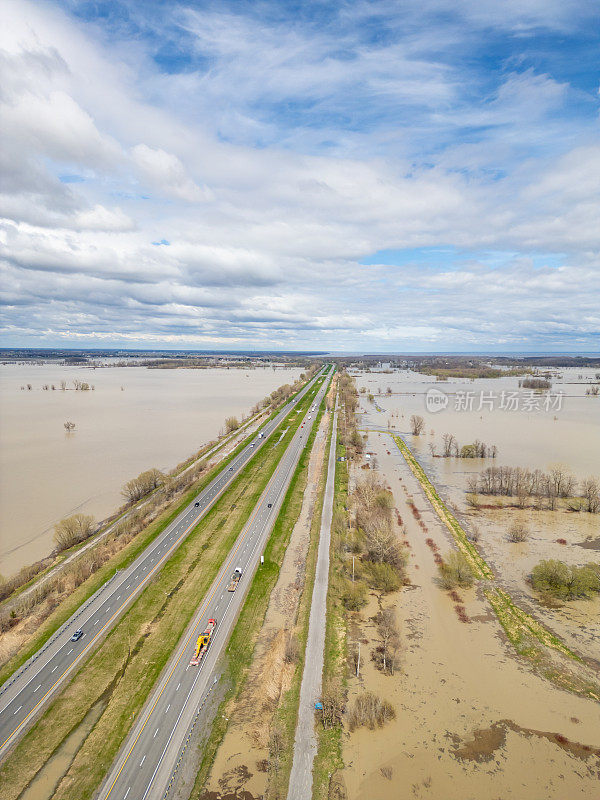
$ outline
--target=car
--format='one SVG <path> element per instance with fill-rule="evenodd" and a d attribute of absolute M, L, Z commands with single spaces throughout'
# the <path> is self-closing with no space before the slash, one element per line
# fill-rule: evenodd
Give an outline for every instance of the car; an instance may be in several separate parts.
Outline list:
<path fill-rule="evenodd" d="M 229 471 L 233 471 L 234 467 L 232 465 L 229 469 Z"/>
<path fill-rule="evenodd" d="M 75 631 L 71 637 L 71 641 L 75 642 L 82 638 L 83 634 L 83 630 L 79 629 Z"/>
<path fill-rule="evenodd" d="M 268 503 L 268 508 L 272 508 L 272 503 Z"/>
<path fill-rule="evenodd" d="M 250 444 L 250 447 L 254 447 L 254 442 Z"/>
<path fill-rule="evenodd" d="M 194 507 L 199 507 L 200 503 L 199 501 L 196 501 L 194 505 L 196 506 Z"/>

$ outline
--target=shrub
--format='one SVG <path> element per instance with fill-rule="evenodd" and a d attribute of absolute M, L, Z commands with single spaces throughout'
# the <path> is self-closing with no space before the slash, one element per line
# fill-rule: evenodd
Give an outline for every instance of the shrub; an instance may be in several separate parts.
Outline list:
<path fill-rule="evenodd" d="M 350 582 L 346 582 L 346 586 L 342 595 L 342 601 L 346 609 L 353 611 L 358 611 L 366 605 L 367 601 L 367 588 L 362 581 L 355 581 L 354 583 Z"/>
<path fill-rule="evenodd" d="M 521 521 L 514 521 L 510 527 L 508 533 L 508 537 L 510 541 L 515 543 L 522 542 L 526 541 L 529 537 L 530 533 L 528 529 L 525 524 Z"/>
<path fill-rule="evenodd" d="M 532 569 L 531 580 L 532 586 L 536 591 L 564 599 L 572 599 L 578 597 L 590 597 L 594 594 L 600 592 L 600 565 L 590 564 L 579 567 L 570 565 L 555 559 L 541 561 Z"/>
<path fill-rule="evenodd" d="M 402 584 L 402 577 L 399 571 L 388 563 L 371 563 L 368 568 L 371 586 L 375 589 L 387 593 L 397 591 Z"/>
<path fill-rule="evenodd" d="M 93 516 L 81 514 L 76 514 L 61 521 L 55 525 L 54 534 L 54 541 L 59 551 L 66 549 L 88 538 L 94 530 L 95 524 Z"/>
<path fill-rule="evenodd" d="M 451 552 L 449 556 L 439 564 L 441 585 L 446 589 L 453 589 L 457 587 L 461 587 L 465 588 L 473 585 L 474 579 L 473 573 L 470 565 L 465 556 L 459 552 Z"/>
<path fill-rule="evenodd" d="M 381 698 L 371 692 L 367 691 L 358 696 L 349 715 L 349 725 L 351 732 L 359 727 L 364 726 L 373 731 L 377 727 L 381 727 L 387 722 L 392 720 L 397 716 L 394 708 L 389 701 Z"/>

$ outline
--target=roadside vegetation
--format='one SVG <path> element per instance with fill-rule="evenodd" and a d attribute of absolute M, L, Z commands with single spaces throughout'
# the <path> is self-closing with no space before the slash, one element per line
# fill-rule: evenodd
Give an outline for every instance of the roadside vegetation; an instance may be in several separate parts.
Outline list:
<path fill-rule="evenodd" d="M 101 700 L 106 703 L 103 713 L 77 754 L 53 796 L 59 800 L 84 800 L 93 796 L 160 673 L 181 637 L 198 605 L 199 599 L 205 594 L 238 536 L 300 423 L 301 415 L 291 413 L 287 433 L 277 445 L 266 449 L 248 465 L 195 528 L 96 649 L 92 658 L 87 661 L 11 753 L 0 770 L 0 782 L 3 787 L 3 800 L 15 799 L 71 731 L 78 726 L 92 707 Z M 270 556 L 266 551 L 264 575 L 271 574 Z M 305 410 L 310 402 L 307 396 L 298 405 Z"/>

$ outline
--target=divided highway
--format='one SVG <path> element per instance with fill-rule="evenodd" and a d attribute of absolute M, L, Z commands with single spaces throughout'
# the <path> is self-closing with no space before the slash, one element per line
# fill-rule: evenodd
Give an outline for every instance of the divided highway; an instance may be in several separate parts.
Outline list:
<path fill-rule="evenodd" d="M 72 616 L 41 650 L 4 684 L 0 691 L 0 759 L 6 754 L 37 716 L 73 670 L 80 663 L 169 558 L 197 523 L 201 519 L 280 424 L 293 406 L 312 388 L 322 375 L 322 370 L 269 422 L 261 430 L 263 437 L 255 435 L 247 445 L 146 549 L 129 567 L 120 571 Z M 78 641 L 72 641 L 71 636 L 76 629 L 81 629 L 84 633 Z"/>
<path fill-rule="evenodd" d="M 205 699 L 218 678 L 215 668 L 227 642 L 260 560 L 260 556 L 267 542 L 293 474 L 316 418 L 316 412 L 308 410 L 269 482 L 165 670 L 155 689 L 135 724 L 100 793 L 100 800 L 147 800 L 167 797 L 172 783 L 172 777 L 181 756 L 182 750 Z M 209 619 L 217 620 L 209 646 L 198 667 L 190 665 L 198 636 L 207 626 Z M 241 568 L 242 576 L 234 592 L 227 591 L 231 576 L 236 568 Z M 329 383 L 326 378 L 311 407 L 319 408 Z"/>

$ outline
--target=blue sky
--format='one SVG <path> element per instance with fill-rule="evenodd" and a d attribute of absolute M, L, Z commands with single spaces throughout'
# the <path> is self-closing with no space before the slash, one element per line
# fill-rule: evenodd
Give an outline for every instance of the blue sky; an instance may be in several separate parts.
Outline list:
<path fill-rule="evenodd" d="M 0 34 L 1 136 L 0 244 L 4 346 L 59 346 L 324 349 L 340 351 L 596 351 L 600 326 L 600 150 L 598 132 L 598 7 L 595 2 L 547 0 L 423 0 L 351 2 L 35 2 L 7 0 Z"/>

